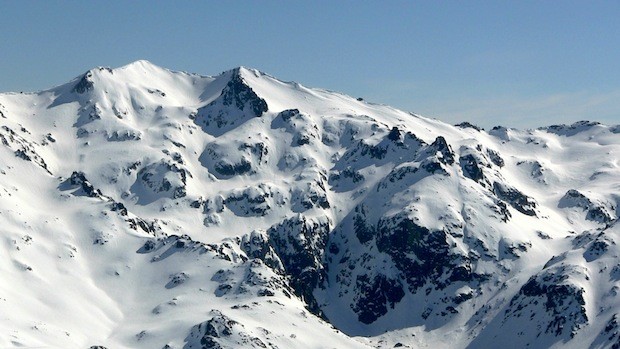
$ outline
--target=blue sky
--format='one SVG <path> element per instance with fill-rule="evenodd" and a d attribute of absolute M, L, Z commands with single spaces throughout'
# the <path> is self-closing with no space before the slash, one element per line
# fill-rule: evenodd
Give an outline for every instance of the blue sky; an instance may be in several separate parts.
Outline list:
<path fill-rule="evenodd" d="M 210 75 L 241 65 L 256 68 L 284 80 L 295 80 L 307 86 L 326 88 L 454 123 L 465 120 L 487 127 L 502 125 L 525 128 L 586 119 L 615 124 L 620 122 L 620 1 L 262 1 L 16 1 L 0 0 L 0 91 L 34 91 L 60 84 L 95 66 L 117 67 L 138 59 L 146 59 L 163 67 Z"/>

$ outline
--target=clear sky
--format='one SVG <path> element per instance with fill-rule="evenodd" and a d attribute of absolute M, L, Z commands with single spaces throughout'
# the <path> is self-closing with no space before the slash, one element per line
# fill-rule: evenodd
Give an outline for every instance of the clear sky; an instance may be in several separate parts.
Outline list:
<path fill-rule="evenodd" d="M 145 59 L 167 68 L 210 75 L 241 65 L 256 68 L 284 80 L 293 80 L 308 86 L 334 90 L 453 123 L 466 120 L 487 128 L 496 125 L 526 128 L 587 119 L 612 124 L 620 124 L 620 1 L 429 1 L 116 1 L 0 0 L 0 91 L 36 91 L 63 83 L 91 68 L 98 66 L 118 67 L 138 59 Z"/>

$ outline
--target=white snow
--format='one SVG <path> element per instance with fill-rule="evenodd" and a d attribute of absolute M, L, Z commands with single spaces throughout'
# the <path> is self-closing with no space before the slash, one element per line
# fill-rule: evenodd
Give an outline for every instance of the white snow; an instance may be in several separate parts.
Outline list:
<path fill-rule="evenodd" d="M 280 348 L 315 348 L 392 347 L 399 342 L 408 347 L 489 347 L 501 342 L 504 347 L 584 347 L 597 342 L 610 317 L 620 311 L 617 280 L 608 275 L 618 264 L 618 207 L 620 203 L 620 134 L 614 126 L 599 125 L 557 129 L 480 131 L 458 127 L 336 93 L 282 81 L 253 69 L 237 68 L 239 76 L 269 107 L 261 117 L 245 118 L 221 134 L 209 133 L 196 121 L 228 84 L 235 69 L 212 77 L 169 71 L 142 60 L 117 69 L 95 68 L 87 73 L 92 86 L 81 94 L 73 90 L 82 77 L 52 89 L 29 94 L 0 94 L 0 160 L 0 347 L 86 348 L 97 344 L 112 348 L 199 348 L 199 325 L 221 314 L 239 323 L 226 344 L 235 346 L 251 337 Z M 491 256 L 474 264 L 477 272 L 493 275 L 478 291 L 467 285 L 456 285 L 441 292 L 405 292 L 404 298 L 375 322 L 363 325 L 351 308 L 358 268 L 349 274 L 350 285 L 332 285 L 347 265 L 336 266 L 327 273 L 331 286 L 314 292 L 331 324 L 311 314 L 298 297 L 288 297 L 282 288 L 274 296 L 257 297 L 260 285 L 249 285 L 246 293 L 237 290 L 252 267 L 268 280 L 283 282 L 283 278 L 261 262 L 253 266 L 233 240 L 253 231 L 265 231 L 285 219 L 298 215 L 330 222 L 330 228 L 346 237 L 352 261 L 370 251 L 376 255 L 362 268 L 397 277 L 399 272 L 388 257 L 373 247 L 368 250 L 350 233 L 352 213 L 360 203 L 369 204 L 367 218 L 370 223 L 408 210 L 407 216 L 426 228 L 440 230 L 461 225 L 465 236 L 454 238 L 454 251 L 467 256 L 474 240 L 485 246 Z M 574 267 L 567 283 L 584 289 L 587 322 L 567 344 L 545 334 L 537 343 L 540 322 L 515 317 L 504 321 L 504 312 L 521 287 L 554 256 L 566 255 L 561 264 Z M 445 166 L 448 176 L 407 174 L 394 183 L 388 180 L 396 171 L 423 167 L 414 141 L 405 140 L 406 149 L 397 147 L 385 138 L 394 126 L 430 145 L 441 135 L 456 153 L 455 165 Z M 528 216 L 507 205 L 512 218 L 504 223 L 493 210 L 493 181 L 508 183 L 537 202 L 536 216 Z M 457 158 L 470 153 L 485 154 L 487 148 L 498 152 L 506 163 L 501 168 L 488 159 L 482 171 L 489 182 L 487 186 L 465 177 Z M 581 208 L 560 207 L 559 202 L 569 189 L 576 189 L 607 209 L 613 221 L 605 224 L 588 219 Z M 474 297 L 458 306 L 455 316 L 420 318 L 427 306 L 443 297 L 470 294 Z M 609 250 L 595 259 L 583 257 L 588 245 L 576 246 L 570 241 L 587 230 L 610 238 Z M 104 195 L 91 197 L 67 183 L 74 171 L 79 171 Z M 160 244 L 167 235 L 185 236 L 197 245 L 189 249 Z M 361 144 L 386 147 L 386 156 L 379 160 L 369 157 Z M 228 176 L 216 168 L 245 163 L 250 169 Z M 154 232 L 132 227 L 130 219 L 154 223 Z M 127 217 L 109 209 L 115 201 L 128 209 Z M 140 252 L 146 241 L 158 241 L 154 251 Z M 280 112 L 298 108 L 298 113 L 285 120 Z M 206 244 L 221 245 L 231 245 L 220 254 Z M 234 290 L 217 297 L 222 282 Z M 213 277 L 220 270 L 228 270 L 225 282 Z M 31 161 L 15 155 L 22 149 Z"/>

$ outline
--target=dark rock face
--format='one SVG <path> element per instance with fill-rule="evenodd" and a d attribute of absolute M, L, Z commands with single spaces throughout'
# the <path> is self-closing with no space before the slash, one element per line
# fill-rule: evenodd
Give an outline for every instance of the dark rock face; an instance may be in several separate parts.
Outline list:
<path fill-rule="evenodd" d="M 440 159 L 444 164 L 451 165 L 455 162 L 455 155 L 451 147 L 446 141 L 444 137 L 438 136 L 432 144 L 430 145 L 430 149 L 440 153 L 442 155 Z"/>
<path fill-rule="evenodd" d="M 492 163 L 501 168 L 502 167 L 505 165 L 505 161 L 504 160 L 497 151 L 491 149 L 487 149 L 487 153 Z"/>
<path fill-rule="evenodd" d="M 243 80 L 238 71 L 235 71 L 231 79 L 227 84 L 221 94 L 221 97 L 225 106 L 235 105 L 239 110 L 243 110 L 248 107 L 253 112 L 254 116 L 259 117 L 268 110 L 268 107 L 266 101 L 258 96 Z"/>
<path fill-rule="evenodd" d="M 298 215 L 270 228 L 267 233 L 274 249 L 281 261 L 287 274 L 291 276 L 290 283 L 296 293 L 306 301 L 309 310 L 318 315 L 322 314 L 313 294 L 313 290 L 321 285 L 326 277 L 326 271 L 324 265 L 324 259 L 329 233 L 331 229 L 329 220 L 310 220 L 302 215 Z"/>
<path fill-rule="evenodd" d="M 273 196 L 270 188 L 266 186 L 259 186 L 255 188 L 247 188 L 242 191 L 234 192 L 224 199 L 223 204 L 227 206 L 234 213 L 239 216 L 247 217 L 248 216 L 265 216 L 272 208 L 270 203 Z"/>
<path fill-rule="evenodd" d="M 72 91 L 78 93 L 78 94 L 82 94 L 93 89 L 94 84 L 93 83 L 92 76 L 92 72 L 88 71 L 90 72 L 85 73 L 80 80 L 74 87 Z"/>
<path fill-rule="evenodd" d="M 354 231 L 360 243 L 365 244 L 370 241 L 375 237 L 376 233 L 376 229 L 372 226 L 367 224 L 365 218 L 367 214 L 368 207 L 364 205 L 360 205 L 355 208 L 355 215 L 353 219 Z"/>
<path fill-rule="evenodd" d="M 97 71 L 101 72 L 105 72 L 113 75 L 113 70 L 108 67 L 100 67 L 95 69 L 94 69 L 87 72 L 82 76 L 78 82 L 71 91 L 79 94 L 83 94 L 93 89 L 94 88 L 93 73 Z"/>
<path fill-rule="evenodd" d="M 153 262 L 158 262 L 176 253 L 184 251 L 195 251 L 199 253 L 203 253 L 216 250 L 214 247 L 192 240 L 188 235 L 169 235 L 171 236 L 154 238 L 147 240 L 135 253 L 144 254 L 157 252 L 150 261 Z M 189 275 L 184 272 L 179 272 L 168 276 L 170 281 L 176 281 L 170 285 L 176 284 L 179 285 L 189 279 Z M 160 228 L 153 227 L 153 228 L 160 229 Z"/>
<path fill-rule="evenodd" d="M 618 318 L 618 314 L 613 314 L 607 322 L 605 327 L 599 334 L 596 340 L 592 343 L 591 348 L 601 348 L 606 347 L 614 349 L 620 349 L 620 322 Z"/>
<path fill-rule="evenodd" d="M 237 150 L 250 154 L 256 159 L 257 163 L 262 163 L 266 162 L 266 158 L 269 153 L 269 150 L 266 144 L 262 142 L 254 142 L 252 143 L 244 142 L 238 146 Z"/>
<path fill-rule="evenodd" d="M 218 136 L 223 134 L 244 123 L 253 118 L 262 116 L 264 112 L 268 112 L 268 106 L 265 100 L 257 95 L 253 89 L 246 83 L 240 73 L 240 69 L 236 69 L 222 91 L 219 97 L 206 106 L 199 109 L 195 118 L 194 122 L 203 128 L 204 131 L 213 135 Z"/>
<path fill-rule="evenodd" d="M 391 171 L 377 186 L 377 190 L 382 190 L 386 189 L 393 183 L 397 183 L 412 176 L 417 174 L 421 168 L 425 169 L 429 173 L 433 173 L 438 172 L 442 174 L 446 174 L 444 169 L 441 165 L 441 163 L 434 158 L 432 158 L 431 161 L 426 161 L 429 159 L 426 159 L 421 163 L 419 167 L 415 165 L 411 165 L 401 166 Z M 421 174 L 421 176 L 425 176 L 428 174 Z"/>
<path fill-rule="evenodd" d="M 569 189 L 565 194 L 560 201 L 559 207 L 580 207 L 586 210 L 592 204 L 591 200 L 584 195 L 578 191 L 574 189 Z"/>
<path fill-rule="evenodd" d="M 526 162 L 520 162 L 516 164 L 518 165 L 522 165 L 526 163 L 530 166 L 531 166 L 531 170 L 530 175 L 533 178 L 537 178 L 539 182 L 544 183 L 546 182 L 545 177 L 546 172 L 547 174 L 547 169 L 538 161 L 530 161 Z"/>
<path fill-rule="evenodd" d="M 597 259 L 608 251 L 612 243 L 604 239 L 597 239 L 591 243 L 583 254 L 585 260 L 589 262 Z"/>
<path fill-rule="evenodd" d="M 153 234 L 159 229 L 159 226 L 155 223 L 157 222 L 148 222 L 145 220 L 135 217 L 137 218 L 132 218 L 126 219 L 126 221 L 129 225 L 130 228 L 137 231 L 138 229 L 139 228 L 146 233 Z"/>
<path fill-rule="evenodd" d="M 545 306 L 547 311 L 552 311 L 556 316 L 562 312 L 558 308 L 563 305 L 568 297 L 572 297 L 575 299 L 575 303 L 582 306 L 586 303 L 583 298 L 583 289 L 578 289 L 565 285 L 556 285 L 542 286 L 531 280 L 521 289 L 524 296 L 539 296 L 546 295 L 546 299 Z M 552 331 L 557 335 L 561 334 L 564 330 L 562 326 L 572 319 L 577 324 L 587 323 L 587 318 L 584 308 L 580 308 L 579 311 L 571 313 L 569 319 L 562 317 L 555 318 L 548 326 L 546 331 Z"/>
<path fill-rule="evenodd" d="M 36 151 L 35 143 L 29 141 L 15 132 L 15 131 L 7 126 L 2 126 L 0 129 L 0 142 L 5 146 L 13 150 L 16 157 L 20 158 L 26 161 L 30 161 L 36 164 L 49 174 L 51 173 L 44 159 Z M 21 131 L 24 132 L 29 133 L 29 131 L 22 127 Z"/>
<path fill-rule="evenodd" d="M 189 279 L 189 275 L 183 272 L 182 272 L 174 274 L 172 276 L 171 274 L 169 282 L 164 286 L 168 289 L 174 288 L 184 283 Z"/>
<path fill-rule="evenodd" d="M 452 281 L 474 281 L 479 277 L 471 272 L 471 265 L 468 257 L 456 254 L 451 250 L 448 240 L 448 234 L 444 231 L 431 231 L 408 218 L 393 219 L 380 221 L 377 229 L 378 233 L 376 242 L 378 250 L 391 256 L 398 269 L 403 273 L 411 291 L 415 292 L 429 280 L 434 281 L 439 289 L 445 288 Z M 448 271 L 448 280 L 440 282 L 440 276 Z"/>
<path fill-rule="evenodd" d="M 110 206 L 110 210 L 113 212 L 120 212 L 118 213 L 122 216 L 127 216 L 128 212 L 127 209 L 123 203 L 119 202 L 113 202 Z"/>
<path fill-rule="evenodd" d="M 270 150 L 265 142 L 257 140 L 253 141 L 236 142 L 236 143 L 225 145 L 217 142 L 209 143 L 200 157 L 201 164 L 207 168 L 219 179 L 226 179 L 240 175 L 249 175 L 255 173 L 261 165 L 268 163 L 268 157 Z"/>
<path fill-rule="evenodd" d="M 574 123 L 570 125 L 560 124 L 562 125 L 554 125 L 542 128 L 541 129 L 548 131 L 546 132 L 554 133 L 561 136 L 572 136 L 584 131 L 588 130 L 596 126 L 597 126 L 601 123 L 584 120 L 580 121 Z"/>
<path fill-rule="evenodd" d="M 402 133 L 395 125 L 390 131 L 388 135 L 388 139 L 395 142 L 401 140 L 402 134 Z"/>
<path fill-rule="evenodd" d="M 588 210 L 587 212 L 586 219 L 593 221 L 595 221 L 605 223 L 610 223 L 613 219 L 605 208 L 601 206 L 596 206 L 598 207 L 593 207 Z"/>
<path fill-rule="evenodd" d="M 497 209 L 497 213 L 499 213 L 503 222 L 508 222 L 512 216 L 510 212 L 507 207 L 506 203 L 498 200 L 497 204 L 496 205 Z"/>
<path fill-rule="evenodd" d="M 299 213 L 304 212 L 314 208 L 318 208 L 327 209 L 331 207 L 327 195 L 325 187 L 325 179 L 322 173 L 320 179 L 310 181 L 305 184 L 305 187 L 294 190 L 291 197 L 291 201 L 293 204 L 292 211 Z"/>
<path fill-rule="evenodd" d="M 497 125 L 499 126 L 495 126 L 489 131 L 489 135 L 491 135 L 496 137 L 506 142 L 511 140 L 510 131 L 510 129 L 506 127 Z"/>
<path fill-rule="evenodd" d="M 499 253 L 502 258 L 507 258 L 514 259 L 519 258 L 533 246 L 530 242 L 512 242 L 508 241 L 500 240 L 499 249 Z"/>
<path fill-rule="evenodd" d="M 493 190 L 497 197 L 507 202 L 514 208 L 518 211 L 526 215 L 531 216 L 537 216 L 536 206 L 537 207 L 535 200 L 527 196 L 515 188 L 511 188 L 502 183 L 494 182 L 493 186 Z"/>
<path fill-rule="evenodd" d="M 194 326 L 190 334 L 186 339 L 185 349 L 215 349 L 232 348 L 233 344 L 239 347 L 258 348 L 268 348 L 258 337 L 253 337 L 244 331 L 244 326 L 224 315 L 218 311 L 212 311 L 215 315 L 209 320 Z"/>
<path fill-rule="evenodd" d="M 172 163 L 163 160 L 150 164 L 144 167 L 138 172 L 136 181 L 132 188 L 134 192 L 139 192 L 138 186 L 148 190 L 157 196 L 165 196 L 173 198 L 181 198 L 186 196 L 186 186 L 188 177 L 191 177 L 191 173 L 176 163 Z M 141 200 L 140 203 L 148 203 L 148 200 Z"/>
<path fill-rule="evenodd" d="M 438 160 L 433 158 L 428 158 L 424 160 L 423 160 L 419 167 L 427 171 L 428 173 L 433 174 L 442 174 L 448 176 L 449 174 L 446 170 L 442 165 L 441 161 Z M 415 172 L 415 170 L 412 171 Z"/>
<path fill-rule="evenodd" d="M 83 172 L 74 171 L 68 181 L 71 186 L 76 187 L 80 187 L 85 195 L 89 197 L 101 197 L 103 196 L 102 192 L 98 189 L 94 188 L 94 187 L 86 178 Z"/>
<path fill-rule="evenodd" d="M 392 156 L 398 156 L 404 159 L 415 159 L 419 148 L 426 144 L 411 132 L 403 132 L 394 127 L 379 143 L 373 144 L 364 139 L 361 139 L 343 155 L 340 161 L 342 167 L 351 166 L 355 168 L 354 163 L 358 162 L 361 158 L 365 158 L 374 163 L 380 164 L 390 160 Z M 393 154 L 388 157 L 388 153 Z"/>
<path fill-rule="evenodd" d="M 345 245 L 329 249 L 331 254 L 338 257 L 334 262 L 338 272 L 336 280 L 343 285 L 345 292 L 353 291 L 353 300 L 350 305 L 361 323 L 370 324 L 383 316 L 401 300 L 407 291 L 414 294 L 422 292 L 426 288 L 427 295 L 432 290 L 439 292 L 455 285 L 469 286 L 474 290 L 489 277 L 474 272 L 473 257 L 455 249 L 454 236 L 462 236 L 462 227 L 450 225 L 455 230 L 431 230 L 417 223 L 415 219 L 403 214 L 381 218 L 377 224 L 371 224 L 366 219 L 369 208 L 364 205 L 359 205 L 351 216 L 352 236 L 371 251 L 356 256 Z M 447 296 L 440 300 L 453 309 L 449 312 L 453 314 L 458 312 L 455 307 L 473 297 L 473 293 L 468 293 L 452 298 Z M 390 257 L 392 269 L 377 269 L 376 252 L 372 251 L 375 247 L 381 253 Z M 344 231 L 344 235 L 335 235 L 345 240 L 348 233 Z"/>
<path fill-rule="evenodd" d="M 484 130 L 484 129 L 476 125 L 472 124 L 469 122 L 465 121 L 455 125 L 456 127 L 465 128 L 469 128 L 473 129 L 477 131 L 481 131 Z"/>
<path fill-rule="evenodd" d="M 354 305 L 353 309 L 358 315 L 358 320 L 365 324 L 370 324 L 388 312 L 388 306 L 391 308 L 403 298 L 405 294 L 402 285 L 396 280 L 390 280 L 384 275 L 380 274 L 372 278 L 367 275 L 358 275 L 356 282 L 356 286 L 359 293 Z"/>
<path fill-rule="evenodd" d="M 558 205 L 559 208 L 574 207 L 582 208 L 585 211 L 587 211 L 586 216 L 587 220 L 593 221 L 605 224 L 611 223 L 614 219 L 609 211 L 603 204 L 592 200 L 580 192 L 574 189 L 569 189 L 561 199 Z"/>
<path fill-rule="evenodd" d="M 575 249 L 583 249 L 583 257 L 587 262 L 591 262 L 606 254 L 612 246 L 616 244 L 614 240 L 609 237 L 604 231 L 595 232 L 591 231 L 586 231 L 574 237 L 572 244 Z"/>
<path fill-rule="evenodd" d="M 279 117 L 284 121 L 288 121 L 289 120 L 293 117 L 300 114 L 300 111 L 297 109 L 288 109 L 279 113 L 278 116 Z"/>
<path fill-rule="evenodd" d="M 221 269 L 212 276 L 211 280 L 219 283 L 214 293 L 217 298 L 230 294 L 238 295 L 251 293 L 259 297 L 271 297 L 281 293 L 290 299 L 293 291 L 289 283 L 289 278 L 279 257 L 275 252 L 265 232 L 255 231 L 241 237 L 231 239 L 220 244 L 205 245 L 207 252 L 215 257 L 237 264 L 234 269 Z M 242 273 L 234 273 L 235 268 L 241 268 Z M 240 253 L 236 246 L 240 247 L 243 252 Z"/>
<path fill-rule="evenodd" d="M 281 261 L 270 242 L 266 233 L 257 231 L 254 231 L 249 234 L 242 237 L 239 244 L 241 248 L 250 259 L 260 259 L 269 267 L 278 272 L 284 272 L 284 267 Z"/>
<path fill-rule="evenodd" d="M 463 171 L 463 174 L 467 177 L 477 182 L 481 183 L 484 179 L 484 174 L 480 165 L 477 160 L 475 156 L 471 154 L 459 157 L 459 162 Z"/>
<path fill-rule="evenodd" d="M 231 177 L 237 175 L 241 175 L 250 172 L 251 168 L 251 163 L 245 159 L 241 159 L 240 163 L 229 164 L 231 163 L 219 162 L 217 163 L 214 168 L 216 172 L 223 176 Z"/>
<path fill-rule="evenodd" d="M 220 313 L 220 314 L 213 317 L 209 320 L 198 325 L 198 331 L 204 335 L 200 339 L 200 343 L 203 348 L 223 348 L 217 341 L 216 338 L 229 337 L 233 334 L 233 326 L 239 325 L 239 323 L 230 319 L 229 317 L 225 316 Z"/>
<path fill-rule="evenodd" d="M 575 267 L 561 265 L 557 267 L 546 269 L 534 276 L 521 288 L 519 292 L 511 301 L 506 313 L 506 318 L 525 316 L 532 316 L 542 310 L 548 317 L 537 317 L 541 319 L 547 319 L 545 324 L 541 322 L 539 336 L 544 333 L 567 339 L 572 338 L 579 329 L 588 323 L 588 318 L 586 314 L 584 294 L 585 290 L 576 284 L 568 282 L 568 274 L 581 273 L 581 271 L 570 269 Z"/>
<path fill-rule="evenodd" d="M 340 192 L 352 190 L 356 187 L 356 184 L 365 180 L 364 176 L 349 166 L 341 171 L 335 171 L 329 175 L 328 183 L 335 191 Z"/>
<path fill-rule="evenodd" d="M 137 141 L 141 140 L 142 136 L 141 132 L 134 130 L 126 130 L 122 131 L 114 131 L 109 134 L 106 130 L 105 135 L 106 139 L 111 142 Z"/>
<path fill-rule="evenodd" d="M 363 156 L 368 156 L 371 158 L 380 160 L 384 158 L 387 153 L 387 146 L 377 145 L 372 145 L 368 144 L 362 140 L 359 144 L 360 151 L 360 155 Z"/>
<path fill-rule="evenodd" d="M 274 129 L 283 129 L 292 135 L 291 147 L 298 147 L 318 143 L 321 139 L 319 132 L 319 128 L 313 118 L 306 114 L 302 113 L 297 109 L 289 109 L 281 112 L 272 120 L 271 127 Z"/>

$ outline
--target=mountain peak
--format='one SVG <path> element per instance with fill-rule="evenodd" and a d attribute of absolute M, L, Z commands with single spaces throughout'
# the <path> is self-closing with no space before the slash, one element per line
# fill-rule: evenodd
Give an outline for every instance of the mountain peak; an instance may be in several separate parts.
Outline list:
<path fill-rule="evenodd" d="M 137 66 L 158 66 L 148 60 L 144 59 L 140 59 L 135 61 L 134 61 L 125 65 L 124 67 Z"/>
<path fill-rule="evenodd" d="M 231 78 L 238 77 L 244 80 L 259 78 L 262 76 L 266 76 L 269 75 L 256 69 L 243 66 L 237 66 L 237 67 L 224 71 L 221 75 L 230 75 Z"/>
<path fill-rule="evenodd" d="M 118 68 L 113 69 L 113 71 L 124 77 L 127 81 L 135 82 L 134 78 L 135 79 L 143 79 L 145 75 L 163 77 L 181 74 L 188 75 L 187 73 L 180 72 L 169 69 L 155 64 L 147 60 L 138 60 L 125 65 Z"/>
<path fill-rule="evenodd" d="M 128 64 L 125 65 L 119 68 L 116 69 L 121 70 L 139 70 L 143 71 L 162 70 L 169 70 L 167 69 L 159 66 L 147 60 L 143 59 L 139 60 L 137 60 Z"/>
<path fill-rule="evenodd" d="M 336 347 L 343 348 L 448 347 L 494 347 L 499 336 L 513 347 L 601 347 L 620 341 L 620 301 L 617 295 L 620 274 L 620 186 L 620 129 L 588 122 L 524 131 L 499 127 L 485 131 L 465 122 L 454 126 L 333 92 L 282 81 L 244 65 L 211 77 L 172 71 L 142 60 L 117 68 L 95 68 L 52 91 L 28 96 L 0 94 L 0 245 L 3 282 L 0 287 L 0 327 L 13 337 L 0 336 L 0 346 L 55 347 L 162 348 L 173 342 L 177 348 L 228 347 Z"/>
<path fill-rule="evenodd" d="M 100 72 L 106 72 L 113 75 L 113 70 L 108 67 L 98 67 L 89 70 L 80 77 L 78 83 L 73 87 L 72 91 L 77 93 L 82 94 L 93 89 L 95 84 L 96 77 L 102 73 Z"/>
<path fill-rule="evenodd" d="M 261 76 L 266 75 L 265 73 L 254 68 L 242 66 L 238 66 L 240 67 L 234 68 L 237 70 L 239 74 L 243 75 L 247 75 L 249 74 L 253 75 L 257 77 Z"/>

